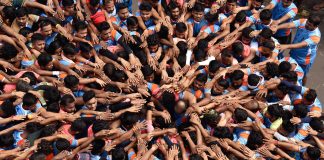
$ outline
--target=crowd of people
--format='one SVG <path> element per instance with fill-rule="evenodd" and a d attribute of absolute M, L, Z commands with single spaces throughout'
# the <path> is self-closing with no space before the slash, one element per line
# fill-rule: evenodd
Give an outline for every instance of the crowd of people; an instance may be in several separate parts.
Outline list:
<path fill-rule="evenodd" d="M 298 9 L 292 0 L 197 0 L 103 0 L 0 0 L 0 89 L 0 159 L 11 160 L 69 160 L 73 159 L 88 160 L 210 160 L 244 160 L 264 159 L 289 160 L 315 160 L 324 159 L 324 129 L 322 109 L 316 90 L 307 87 L 307 76 L 314 62 L 321 37 L 319 26 L 321 19 L 318 15 L 313 14 L 305 18 L 298 18 Z M 138 11 L 132 8 L 138 2 Z"/>

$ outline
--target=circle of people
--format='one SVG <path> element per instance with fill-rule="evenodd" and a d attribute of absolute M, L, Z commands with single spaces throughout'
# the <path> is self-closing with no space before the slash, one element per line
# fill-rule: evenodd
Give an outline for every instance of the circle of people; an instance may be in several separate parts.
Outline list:
<path fill-rule="evenodd" d="M 247 159 L 314 160 L 324 159 L 324 131 L 322 107 L 315 90 L 306 87 L 307 77 L 316 57 L 317 48 L 322 35 L 318 27 L 322 18 L 311 14 L 308 18 L 296 18 L 298 9 L 292 0 L 274 0 L 267 2 L 260 0 L 146 0 L 139 1 L 125 0 L 0 0 L 0 77 L 1 81 L 0 110 L 0 159 L 11 160 L 70 160 L 74 159 L 93 160 L 206 160 L 210 159 L 223 160 Z M 138 3 L 138 11 L 133 13 L 132 3 Z"/>

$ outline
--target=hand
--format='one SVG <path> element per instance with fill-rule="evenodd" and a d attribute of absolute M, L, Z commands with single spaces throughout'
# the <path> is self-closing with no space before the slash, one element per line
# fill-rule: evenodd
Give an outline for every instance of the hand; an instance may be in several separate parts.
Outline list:
<path fill-rule="evenodd" d="M 270 151 L 274 151 L 276 147 L 274 144 L 266 144 L 266 148 Z"/>
<path fill-rule="evenodd" d="M 260 33 L 257 31 L 252 31 L 249 35 L 251 38 L 255 37 Z"/>
<path fill-rule="evenodd" d="M 290 119 L 290 122 L 294 124 L 294 125 L 299 124 L 301 123 L 301 119 L 297 117 L 294 117 Z"/>
<path fill-rule="evenodd" d="M 174 61 L 173 64 L 172 68 L 175 73 L 180 72 L 178 71 L 182 68 L 181 67 L 178 63 L 179 62 Z"/>
<path fill-rule="evenodd" d="M 99 39 L 97 35 L 93 33 L 90 34 L 91 38 L 93 44 L 99 44 Z"/>
<path fill-rule="evenodd" d="M 168 152 L 167 153 L 167 159 L 169 160 L 173 159 L 172 160 L 177 156 L 179 152 L 179 148 L 175 145 L 172 145 Z"/>
<path fill-rule="evenodd" d="M 197 114 L 191 114 L 190 118 L 190 122 L 197 125 L 201 123 L 200 120 L 200 119 Z"/>
<path fill-rule="evenodd" d="M 279 51 L 284 51 L 289 48 L 289 45 L 282 44 L 278 44 L 280 45 L 277 45 L 277 49 L 281 50 Z"/>
<path fill-rule="evenodd" d="M 199 155 L 199 153 L 202 153 L 208 150 L 210 148 L 204 145 L 198 145 L 197 144 L 196 149 Z"/>
<path fill-rule="evenodd" d="M 139 83 L 139 80 L 136 78 L 134 73 L 129 73 L 127 74 L 128 78 L 128 82 L 131 84 L 135 84 Z"/>
<path fill-rule="evenodd" d="M 102 87 L 106 86 L 107 84 L 107 83 L 100 79 L 96 78 L 95 79 L 96 84 L 97 83 Z"/>
<path fill-rule="evenodd" d="M 148 91 L 147 89 L 139 88 L 136 90 L 142 95 L 146 97 L 149 97 L 151 95 Z"/>
<path fill-rule="evenodd" d="M 227 24 L 226 23 L 222 23 L 220 27 L 221 30 L 225 30 L 227 26 Z"/>
<path fill-rule="evenodd" d="M 76 14 L 77 18 L 81 21 L 84 21 L 85 18 L 81 11 L 77 11 Z M 98 38 L 96 42 L 97 42 L 96 45 L 99 41 L 99 40 Z M 92 38 L 92 40 L 93 40 L 93 39 Z M 94 40 L 94 42 L 95 42 L 95 41 Z"/>
<path fill-rule="evenodd" d="M 105 150 L 108 152 L 115 148 L 116 145 L 107 144 L 105 147 Z"/>
<path fill-rule="evenodd" d="M 318 132 L 310 127 L 309 125 L 307 128 L 307 130 L 310 135 L 314 135 L 314 136 L 318 135 Z"/>
<path fill-rule="evenodd" d="M 171 117 L 169 113 L 167 112 L 161 112 L 161 117 L 164 118 L 166 124 L 167 123 L 171 123 Z"/>
<path fill-rule="evenodd" d="M 258 148 L 258 152 L 265 157 L 272 157 L 273 156 L 269 150 L 265 147 L 260 147 L 262 148 Z"/>
<path fill-rule="evenodd" d="M 16 37 L 18 41 L 25 43 L 27 41 L 26 37 L 22 36 L 24 35 L 19 34 L 15 34 L 15 39 Z"/>
<path fill-rule="evenodd" d="M 168 134 L 173 135 L 179 134 L 178 133 L 176 128 L 169 128 L 168 130 L 167 128 Z"/>
<path fill-rule="evenodd" d="M 24 115 L 14 115 L 16 116 L 12 116 L 11 119 L 14 121 L 20 121 L 26 119 L 26 116 Z"/>
<path fill-rule="evenodd" d="M 114 114 L 109 111 L 110 112 L 105 112 L 99 115 L 98 114 L 98 119 L 101 120 L 110 121 L 116 118 Z"/>
<path fill-rule="evenodd" d="M 147 59 L 148 63 L 152 68 L 155 72 L 157 69 L 157 62 L 150 56 L 148 56 Z"/>
<path fill-rule="evenodd" d="M 63 11 L 61 7 L 57 7 L 56 10 L 58 18 L 62 21 L 65 19 Z"/>
<path fill-rule="evenodd" d="M 74 66 L 76 70 L 80 71 L 82 74 L 82 72 L 86 72 L 87 70 L 83 67 L 76 64 L 75 66 Z"/>
<path fill-rule="evenodd" d="M 140 80 L 143 80 L 144 78 L 144 76 L 141 70 L 139 69 L 138 68 L 135 72 L 135 76 Z"/>
<path fill-rule="evenodd" d="M 191 47 L 192 49 L 192 45 L 193 46 L 195 42 L 195 38 L 193 37 L 192 37 L 188 39 L 187 43 L 190 49 Z"/>
<path fill-rule="evenodd" d="M 177 57 L 178 56 L 180 52 L 179 48 L 175 45 L 174 45 L 172 50 L 173 50 L 174 55 Z"/>
<path fill-rule="evenodd" d="M 131 66 L 129 62 L 128 62 L 122 58 L 120 58 L 120 62 L 124 67 L 126 70 L 131 70 Z"/>
<path fill-rule="evenodd" d="M 243 145 L 240 145 L 240 149 L 243 154 L 248 157 L 251 158 L 255 155 L 255 152 L 250 149 L 247 147 Z"/>
<path fill-rule="evenodd" d="M 56 13 L 51 7 L 47 6 L 43 6 L 43 10 L 48 13 L 52 15 L 54 15 Z"/>
<path fill-rule="evenodd" d="M 274 34 L 275 33 L 276 33 L 278 29 L 278 26 L 276 25 L 271 25 L 270 28 Z"/>
<path fill-rule="evenodd" d="M 12 71 L 15 71 L 16 67 L 15 67 L 10 63 L 3 61 L 2 62 L 1 61 L 2 65 L 5 70 L 6 73 L 8 70 L 8 69 Z"/>
<path fill-rule="evenodd" d="M 136 130 L 141 130 L 146 128 L 147 124 L 147 122 L 145 121 L 141 121 L 143 122 L 138 122 L 132 127 Z"/>
<path fill-rule="evenodd" d="M 266 88 L 259 90 L 256 95 L 257 97 L 261 98 L 265 98 L 266 97 L 268 93 L 268 89 Z"/>
<path fill-rule="evenodd" d="M 227 151 L 228 151 L 228 150 L 230 147 L 226 141 L 224 140 L 226 139 L 220 139 L 219 141 L 219 145 Z"/>
<path fill-rule="evenodd" d="M 317 118 L 321 117 L 322 113 L 317 111 L 312 111 L 308 113 L 308 116 L 312 118 L 319 117 Z"/>
<path fill-rule="evenodd" d="M 116 62 L 111 63 L 116 67 L 117 70 L 124 70 L 124 67 L 118 63 Z"/>
<path fill-rule="evenodd" d="M 58 87 L 58 89 L 61 93 L 66 94 L 73 94 L 73 93 L 69 88 L 63 87 Z"/>
<path fill-rule="evenodd" d="M 139 93 L 133 93 L 125 95 L 127 98 L 134 99 L 131 101 L 141 100 L 143 99 L 139 99 L 137 98 L 141 98 L 141 94 Z M 146 102 L 144 99 L 144 104 Z M 141 102 L 143 102 L 142 100 Z"/>
<path fill-rule="evenodd" d="M 13 95 L 16 97 L 20 98 L 24 98 L 23 97 L 25 94 L 25 92 L 17 91 L 13 91 L 12 94 Z"/>
<path fill-rule="evenodd" d="M 142 108 L 142 106 L 140 105 L 135 105 L 131 107 L 126 109 L 126 111 L 134 113 L 138 113 Z"/>

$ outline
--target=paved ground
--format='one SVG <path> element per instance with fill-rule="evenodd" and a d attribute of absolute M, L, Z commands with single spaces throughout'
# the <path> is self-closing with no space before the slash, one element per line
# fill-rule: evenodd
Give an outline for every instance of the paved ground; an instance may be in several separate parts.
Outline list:
<path fill-rule="evenodd" d="M 324 104 L 324 39 L 322 38 L 320 43 L 316 59 L 314 64 L 308 76 L 308 83 L 305 85 L 308 86 L 308 87 L 316 89 L 319 97 L 322 103 L 323 102 Z M 322 0 L 304 0 L 304 3 L 305 9 L 311 12 L 311 8 L 312 6 L 320 1 L 324 1 Z M 138 9 L 137 0 L 134 0 L 133 3 L 133 11 L 137 11 Z M 324 17 L 324 9 L 319 12 L 313 12 L 314 14 L 318 14 L 322 17 Z M 320 29 L 324 34 L 324 22 L 324 18 L 322 20 L 322 24 L 320 25 Z M 323 33 L 322 37 L 324 37 L 324 35 Z"/>

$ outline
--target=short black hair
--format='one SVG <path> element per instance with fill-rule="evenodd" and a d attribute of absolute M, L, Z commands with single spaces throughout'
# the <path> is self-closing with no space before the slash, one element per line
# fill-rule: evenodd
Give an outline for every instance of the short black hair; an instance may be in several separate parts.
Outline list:
<path fill-rule="evenodd" d="M 16 114 L 16 111 L 14 105 L 13 107 L 13 102 L 9 101 L 10 100 L 5 100 L 0 106 L 0 110 L 2 110 L 4 114 L 3 118 L 7 118 L 11 116 Z"/>
<path fill-rule="evenodd" d="M 75 102 L 75 100 L 73 96 L 69 94 L 66 94 L 62 96 L 60 103 L 60 105 L 66 106 L 71 103 Z"/>
<path fill-rule="evenodd" d="M 219 138 L 228 138 L 232 140 L 233 140 L 233 135 L 228 127 L 226 127 L 218 126 L 214 128 L 214 132 L 213 136 Z"/>
<path fill-rule="evenodd" d="M 0 57 L 4 59 L 5 60 L 9 60 L 17 56 L 18 52 L 18 51 L 14 46 L 10 44 L 5 42 L 4 44 L 3 42 L 3 45 L 0 50 Z"/>
<path fill-rule="evenodd" d="M 116 4 L 116 11 L 118 12 L 123 9 L 128 9 L 128 7 L 126 3 L 120 3 Z"/>
<path fill-rule="evenodd" d="M 142 2 L 139 7 L 139 10 L 144 11 L 151 11 L 152 9 L 152 7 L 150 3 L 148 2 Z"/>
<path fill-rule="evenodd" d="M 318 132 L 322 133 L 324 130 L 324 126 L 322 122 L 319 118 L 312 118 L 312 119 L 309 123 L 310 127 Z"/>
<path fill-rule="evenodd" d="M 204 12 L 205 7 L 201 4 L 197 3 L 196 3 L 193 8 L 192 10 L 196 12 Z"/>
<path fill-rule="evenodd" d="M 50 63 L 50 61 L 51 63 L 53 59 L 52 56 L 46 53 L 42 53 L 37 57 L 37 61 L 40 66 L 44 67 Z"/>
<path fill-rule="evenodd" d="M 95 98 L 95 96 L 96 96 L 94 91 L 90 90 L 91 91 L 86 91 L 83 95 L 82 97 L 84 102 L 87 102 L 93 98 Z"/>
<path fill-rule="evenodd" d="M 246 15 L 245 11 L 240 11 L 240 13 L 239 11 L 235 17 L 235 22 L 237 22 L 242 23 L 246 21 Z"/>
<path fill-rule="evenodd" d="M 214 60 L 210 61 L 210 62 L 208 66 L 208 68 L 209 72 L 213 72 L 214 73 L 219 70 L 219 69 L 221 66 L 221 65 L 217 60 Z"/>
<path fill-rule="evenodd" d="M 218 13 L 215 13 L 213 14 L 209 12 L 205 15 L 205 19 L 206 19 L 208 23 L 212 23 L 218 21 L 219 16 Z"/>
<path fill-rule="evenodd" d="M 161 44 L 160 43 L 159 36 L 156 34 L 152 34 L 148 36 L 147 39 L 147 45 L 149 46 L 153 46 Z"/>
<path fill-rule="evenodd" d="M 261 132 L 253 131 L 252 131 L 249 135 L 246 146 L 252 150 L 256 150 L 258 148 L 262 145 L 263 145 L 263 138 L 264 138 Z"/>
<path fill-rule="evenodd" d="M 127 26 L 136 26 L 134 25 L 138 24 L 138 20 L 135 16 L 131 16 L 127 18 L 126 22 Z"/>
<path fill-rule="evenodd" d="M 91 153 L 93 155 L 97 155 L 101 154 L 102 150 L 105 145 L 105 141 L 102 139 L 96 139 L 94 140 L 93 140 L 91 144 L 92 144 L 92 148 Z"/>
<path fill-rule="evenodd" d="M 24 106 L 28 106 L 35 105 L 37 103 L 37 99 L 35 95 L 31 93 L 26 93 L 23 97 L 23 104 Z"/>
<path fill-rule="evenodd" d="M 244 75 L 244 72 L 240 70 L 236 70 L 230 75 L 230 79 L 233 81 L 234 80 L 239 80 L 243 79 Z"/>
<path fill-rule="evenodd" d="M 302 104 L 296 104 L 298 105 L 294 105 L 293 111 L 294 111 L 296 117 L 303 118 L 305 118 L 306 117 L 308 113 L 308 109 L 307 106 L 306 106 Z"/>
<path fill-rule="evenodd" d="M 56 138 L 55 145 L 56 149 L 60 150 L 58 151 L 69 150 L 70 148 L 70 142 L 66 139 L 62 138 L 58 138 L 57 140 Z"/>
<path fill-rule="evenodd" d="M 266 41 L 262 43 L 261 46 L 268 48 L 271 50 L 274 50 L 275 49 L 275 45 L 273 41 Z"/>
<path fill-rule="evenodd" d="M 22 17 L 27 16 L 28 13 L 26 8 L 24 7 L 22 7 L 18 9 L 15 13 L 16 13 L 16 17 L 18 18 Z"/>
<path fill-rule="evenodd" d="M 278 70 L 279 68 L 279 72 L 280 74 L 285 73 L 290 71 L 292 66 L 291 63 L 290 63 L 287 61 L 282 61 L 279 65 Z"/>
<path fill-rule="evenodd" d="M 189 157 L 190 160 L 203 160 L 203 158 L 198 154 L 191 154 Z"/>
<path fill-rule="evenodd" d="M 321 152 L 319 148 L 310 146 L 308 148 L 307 146 L 306 152 L 310 159 L 312 160 L 316 160 L 320 158 L 321 154 Z"/>
<path fill-rule="evenodd" d="M 261 11 L 260 14 L 260 19 L 263 20 L 271 20 L 272 16 L 272 14 L 271 10 L 267 9 L 265 9 Z"/>
<path fill-rule="evenodd" d="M 80 119 L 76 119 L 76 120 L 72 122 L 70 129 L 73 131 L 80 132 L 84 131 L 86 129 L 86 125 L 84 121 Z"/>
<path fill-rule="evenodd" d="M 22 36 L 27 37 L 28 35 L 29 34 L 34 32 L 29 28 L 28 27 L 24 27 L 19 30 L 19 34 L 24 35 Z"/>
<path fill-rule="evenodd" d="M 31 38 L 31 42 L 33 43 L 37 41 L 44 41 L 45 39 L 45 38 L 42 34 L 38 33 L 34 33 Z"/>
<path fill-rule="evenodd" d="M 244 46 L 242 42 L 238 41 L 236 43 L 235 41 L 232 45 L 232 50 L 234 54 L 239 55 L 244 51 Z"/>
<path fill-rule="evenodd" d="M 86 53 L 90 53 L 93 48 L 89 43 L 83 42 L 79 42 L 79 48 L 81 52 Z"/>
<path fill-rule="evenodd" d="M 72 75 L 69 75 L 64 78 L 64 83 L 67 88 L 71 88 L 79 84 L 79 80 L 76 76 Z"/>
<path fill-rule="evenodd" d="M 316 100 L 317 96 L 316 90 L 312 89 L 309 89 L 304 95 L 305 99 L 311 102 L 314 102 Z"/>
<path fill-rule="evenodd" d="M 273 78 L 279 75 L 279 68 L 277 63 L 272 62 L 268 62 L 267 64 L 266 62 L 266 70 L 268 74 L 268 76 L 269 74 L 271 78 Z"/>
<path fill-rule="evenodd" d="M 76 55 L 77 54 L 76 47 L 75 45 L 71 43 L 68 43 L 64 45 L 63 49 L 64 55 Z"/>
<path fill-rule="evenodd" d="M 154 74 L 154 70 L 152 69 L 153 68 L 148 65 L 146 65 L 141 68 L 141 69 L 144 77 L 149 76 L 153 74 Z"/>
<path fill-rule="evenodd" d="M 273 35 L 273 33 L 271 29 L 269 28 L 265 28 L 263 29 L 262 29 L 259 35 L 259 36 L 264 38 L 268 40 L 270 40 Z"/>
<path fill-rule="evenodd" d="M 248 77 L 248 84 L 252 86 L 254 86 L 258 85 L 258 84 L 260 81 L 261 77 L 255 74 L 250 74 Z"/>
<path fill-rule="evenodd" d="M 117 160 L 126 160 L 127 158 L 127 154 L 123 148 L 117 147 L 119 148 L 116 148 L 112 150 L 112 154 L 110 155 L 112 155 L 112 159 Z"/>
<path fill-rule="evenodd" d="M 290 120 L 283 120 L 282 126 L 285 131 L 289 133 L 291 133 L 295 131 L 296 127 L 295 125 L 290 122 Z"/>
<path fill-rule="evenodd" d="M 198 49 L 194 50 L 194 59 L 199 62 L 203 61 L 203 59 L 204 61 L 206 57 L 206 53 L 201 49 Z"/>
<path fill-rule="evenodd" d="M 282 77 L 287 79 L 288 81 L 293 82 L 297 82 L 298 78 L 298 76 L 296 72 L 294 71 L 289 71 L 285 73 L 282 73 L 281 75 Z"/>
<path fill-rule="evenodd" d="M 246 120 L 247 120 L 248 116 L 248 114 L 246 110 L 240 108 L 236 108 L 234 112 L 234 117 L 237 122 L 240 123 Z"/>
<path fill-rule="evenodd" d="M 42 160 L 46 159 L 46 155 L 44 153 L 40 152 L 34 152 L 29 158 L 29 160 Z"/>
<path fill-rule="evenodd" d="M 308 21 L 314 25 L 315 26 L 319 26 L 320 22 L 321 22 L 321 18 L 317 15 L 315 14 L 311 14 L 308 19 Z"/>
<path fill-rule="evenodd" d="M 201 73 L 197 75 L 196 80 L 201 82 L 206 83 L 207 81 L 207 74 Z"/>
<path fill-rule="evenodd" d="M 247 27 L 243 29 L 242 32 L 242 36 L 246 38 L 252 39 L 250 36 L 251 32 L 254 31 L 251 27 Z"/>
<path fill-rule="evenodd" d="M 59 90 L 55 87 L 49 87 L 45 90 L 44 91 L 43 96 L 44 98 L 48 103 L 59 102 L 59 101 L 61 98 Z"/>
<path fill-rule="evenodd" d="M 284 112 L 283 113 L 283 109 L 281 105 L 280 107 L 279 104 L 273 104 L 269 106 L 268 105 L 268 110 L 267 110 L 270 114 L 272 117 L 277 118 L 282 117 Z"/>
<path fill-rule="evenodd" d="M 13 146 L 13 145 L 15 141 L 15 140 L 12 133 L 5 133 L 7 134 L 0 135 L 0 146 L 1 148 L 5 148 Z"/>
<path fill-rule="evenodd" d="M 98 27 L 99 32 L 100 32 L 110 29 L 110 27 L 109 23 L 105 21 L 105 22 L 100 23 Z"/>
<path fill-rule="evenodd" d="M 100 1 L 101 0 L 90 0 L 90 5 L 94 7 L 98 5 L 99 5 Z"/>
<path fill-rule="evenodd" d="M 87 25 L 85 21 L 78 21 L 74 23 L 75 32 L 76 30 L 77 32 L 81 30 L 87 29 Z"/>
<path fill-rule="evenodd" d="M 187 25 L 185 23 L 181 22 L 177 23 L 176 22 L 175 30 L 178 32 L 182 33 L 186 31 L 187 31 Z"/>
<path fill-rule="evenodd" d="M 63 7 L 67 7 L 72 6 L 74 5 L 74 1 L 72 0 L 62 0 L 62 3 Z"/>

